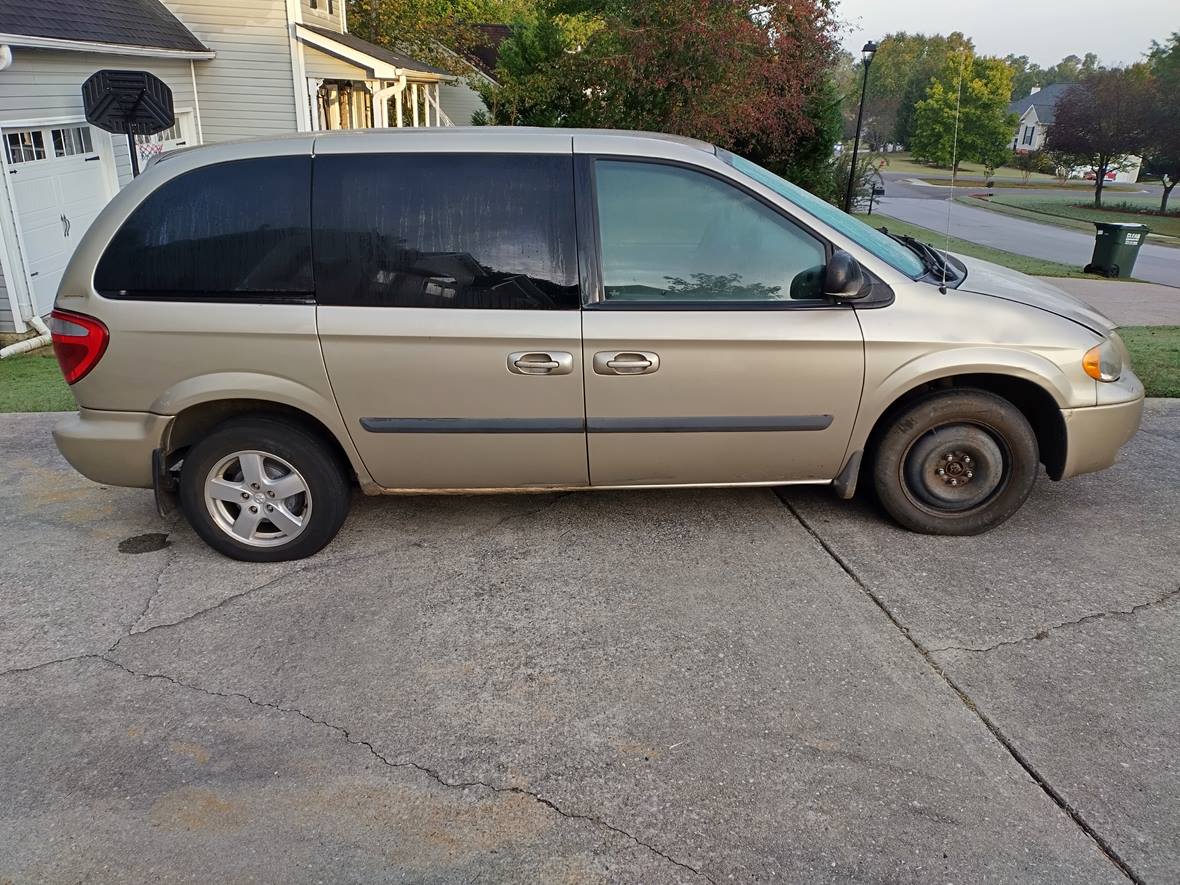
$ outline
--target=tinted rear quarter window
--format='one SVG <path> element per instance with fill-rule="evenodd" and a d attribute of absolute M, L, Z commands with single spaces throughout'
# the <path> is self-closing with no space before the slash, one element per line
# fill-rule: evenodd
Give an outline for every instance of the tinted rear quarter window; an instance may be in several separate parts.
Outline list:
<path fill-rule="evenodd" d="M 274 157 L 227 162 L 193 170 L 168 181 L 151 193 L 130 215 L 109 244 L 95 271 L 95 289 L 107 297 L 248 300 L 311 298 L 313 291 L 310 224 L 310 157 Z"/>
<path fill-rule="evenodd" d="M 579 305 L 572 157 L 552 155 L 389 154 L 323 155 L 315 159 L 313 195 L 315 272 L 318 302 L 329 305 L 489 309 L 576 309 Z"/>

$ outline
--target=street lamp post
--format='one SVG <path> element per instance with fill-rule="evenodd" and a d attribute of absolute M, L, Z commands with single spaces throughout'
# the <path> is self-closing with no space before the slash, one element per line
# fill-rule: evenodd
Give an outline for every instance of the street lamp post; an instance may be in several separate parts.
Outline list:
<path fill-rule="evenodd" d="M 867 89 L 867 80 L 870 64 L 878 46 L 874 41 L 868 41 L 862 49 L 862 58 L 864 69 L 864 73 L 862 85 L 862 93 L 858 110 L 853 152 L 851 157 L 848 181 L 843 208 L 845 212 L 851 212 L 856 171 L 856 163 L 860 139 L 864 106 Z"/>

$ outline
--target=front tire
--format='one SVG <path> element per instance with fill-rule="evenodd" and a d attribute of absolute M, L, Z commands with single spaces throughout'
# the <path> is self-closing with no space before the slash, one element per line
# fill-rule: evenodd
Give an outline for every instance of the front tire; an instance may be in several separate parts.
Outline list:
<path fill-rule="evenodd" d="M 221 426 L 191 448 L 185 456 L 180 479 L 180 507 L 196 533 L 212 547 L 230 558 L 254 562 L 271 562 L 301 559 L 320 551 L 335 536 L 347 515 L 352 495 L 347 476 L 335 453 L 315 436 L 296 425 L 278 419 L 259 417 L 234 420 Z"/>
<path fill-rule="evenodd" d="M 983 390 L 961 389 L 927 394 L 893 417 L 877 445 L 873 467 L 874 487 L 883 506 L 898 523 L 915 532 L 946 535 L 974 535 L 988 531 L 1010 518 L 1023 504 L 1033 488 L 1039 469 L 1039 451 L 1035 433 L 1022 413 L 1007 400 Z"/>

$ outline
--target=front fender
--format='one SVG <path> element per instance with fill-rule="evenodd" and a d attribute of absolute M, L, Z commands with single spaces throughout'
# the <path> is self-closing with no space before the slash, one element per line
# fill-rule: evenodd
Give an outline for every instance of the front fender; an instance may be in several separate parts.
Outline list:
<path fill-rule="evenodd" d="M 1036 351 L 994 346 L 971 346 L 958 348 L 942 348 L 898 362 L 889 359 L 889 347 L 881 348 L 884 352 L 867 355 L 865 392 L 848 451 L 854 452 L 864 448 L 873 429 L 885 413 L 903 397 L 924 385 L 962 375 L 985 375 L 1014 378 L 1033 383 L 1046 392 L 1061 409 L 1094 404 L 1096 395 L 1095 382 L 1081 372 L 1079 358 L 1077 378 L 1068 374 L 1057 363 Z"/>

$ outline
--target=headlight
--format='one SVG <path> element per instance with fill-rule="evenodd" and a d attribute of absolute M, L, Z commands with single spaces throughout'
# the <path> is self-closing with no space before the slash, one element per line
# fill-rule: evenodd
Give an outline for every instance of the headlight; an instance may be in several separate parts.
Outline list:
<path fill-rule="evenodd" d="M 1105 382 L 1113 382 L 1118 380 L 1123 370 L 1123 360 L 1121 350 L 1112 339 L 1109 338 L 1088 350 L 1083 358 L 1083 367 L 1086 374 L 1098 381 Z"/>

